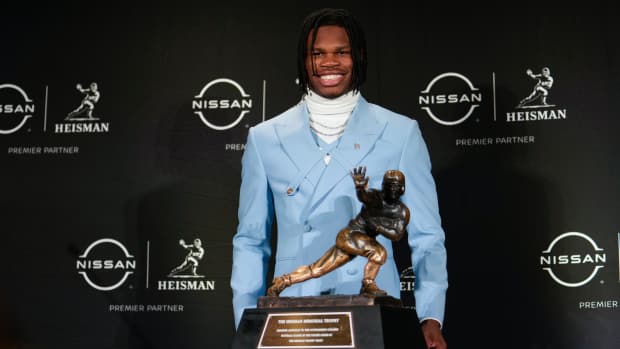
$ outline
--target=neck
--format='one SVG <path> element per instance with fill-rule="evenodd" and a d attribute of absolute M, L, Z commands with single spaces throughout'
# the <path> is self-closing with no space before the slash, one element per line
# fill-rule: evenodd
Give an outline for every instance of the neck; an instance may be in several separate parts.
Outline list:
<path fill-rule="evenodd" d="M 304 97 L 310 116 L 310 126 L 317 135 L 327 143 L 331 143 L 338 139 L 344 130 L 352 112 L 356 105 L 360 95 L 358 92 L 351 91 L 333 99 L 323 97 L 309 90 Z"/>

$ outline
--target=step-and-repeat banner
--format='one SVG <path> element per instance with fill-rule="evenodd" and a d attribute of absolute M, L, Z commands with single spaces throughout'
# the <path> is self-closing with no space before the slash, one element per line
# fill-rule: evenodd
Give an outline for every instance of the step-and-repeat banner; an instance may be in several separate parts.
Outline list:
<path fill-rule="evenodd" d="M 250 1 L 239 4 L 126 5 L 113 8 L 94 4 L 56 4 L 9 9 L 0 14 L 2 45 L 0 59 L 0 220 L 2 227 L 0 258 L 0 348 L 228 348 L 234 332 L 229 282 L 240 180 L 240 163 L 248 128 L 289 108 L 299 100 L 296 84 L 296 40 L 301 19 L 318 6 L 291 4 L 274 7 Z M 413 4 L 408 7 L 350 2 L 340 4 L 355 13 L 366 27 L 369 50 L 369 79 L 362 92 L 368 100 L 418 120 L 428 146 L 436 179 L 448 254 L 449 287 L 444 332 L 452 348 L 616 348 L 620 340 L 617 328 L 620 318 L 620 167 L 618 163 L 620 120 L 620 52 L 617 35 L 620 31 L 618 5 L 610 4 L 574 9 L 521 5 L 460 6 Z M 408 247 L 399 242 L 395 252 L 401 273 L 403 299 L 410 308 L 415 280 L 406 257 Z"/>

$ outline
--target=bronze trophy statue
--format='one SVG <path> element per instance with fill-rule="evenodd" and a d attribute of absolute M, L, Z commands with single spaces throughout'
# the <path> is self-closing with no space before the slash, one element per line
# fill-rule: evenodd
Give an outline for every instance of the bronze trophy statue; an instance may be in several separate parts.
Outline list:
<path fill-rule="evenodd" d="M 357 197 L 363 204 L 361 211 L 349 224 L 338 232 L 335 244 L 325 254 L 312 264 L 302 266 L 290 273 L 279 276 L 275 278 L 266 293 L 268 297 L 276 297 L 286 288 L 291 285 L 324 275 L 345 264 L 357 256 L 362 256 L 368 259 L 364 272 L 360 294 L 373 297 L 380 296 L 387 296 L 386 292 L 377 286 L 375 279 L 381 266 L 385 263 L 387 256 L 387 250 L 375 239 L 379 234 L 393 241 L 398 241 L 405 235 L 407 225 L 410 219 L 410 210 L 399 200 L 405 190 L 405 177 L 403 173 L 397 170 L 388 170 L 383 177 L 382 190 L 368 189 L 368 183 L 369 179 L 366 175 L 366 168 L 361 166 L 350 172 L 356 188 Z"/>

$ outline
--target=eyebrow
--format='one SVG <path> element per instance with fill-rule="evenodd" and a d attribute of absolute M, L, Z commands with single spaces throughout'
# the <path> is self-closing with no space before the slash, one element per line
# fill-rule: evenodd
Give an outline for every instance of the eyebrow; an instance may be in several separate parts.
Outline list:
<path fill-rule="evenodd" d="M 352 49 L 351 45 L 346 45 L 344 46 L 338 46 L 333 48 L 334 51 L 344 50 L 346 49 L 350 50 Z M 316 46 L 311 48 L 312 51 L 325 51 L 327 50 L 326 48 L 316 47 Z"/>

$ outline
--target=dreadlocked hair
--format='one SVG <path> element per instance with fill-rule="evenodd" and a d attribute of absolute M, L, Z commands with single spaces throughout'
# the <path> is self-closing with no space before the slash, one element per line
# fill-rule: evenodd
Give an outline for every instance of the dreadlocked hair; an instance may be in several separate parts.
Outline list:
<path fill-rule="evenodd" d="M 308 39 L 311 34 L 310 48 L 314 47 L 318 27 L 329 25 L 335 25 L 344 28 L 349 38 L 353 67 L 351 85 L 352 90 L 359 91 L 366 79 L 367 66 L 366 43 L 364 32 L 362 26 L 353 15 L 344 9 L 323 8 L 308 15 L 302 24 L 300 34 L 298 40 L 298 55 L 297 59 L 298 81 L 298 85 L 302 94 L 306 93 L 309 86 L 309 77 L 306 70 L 305 61 L 308 54 Z"/>

